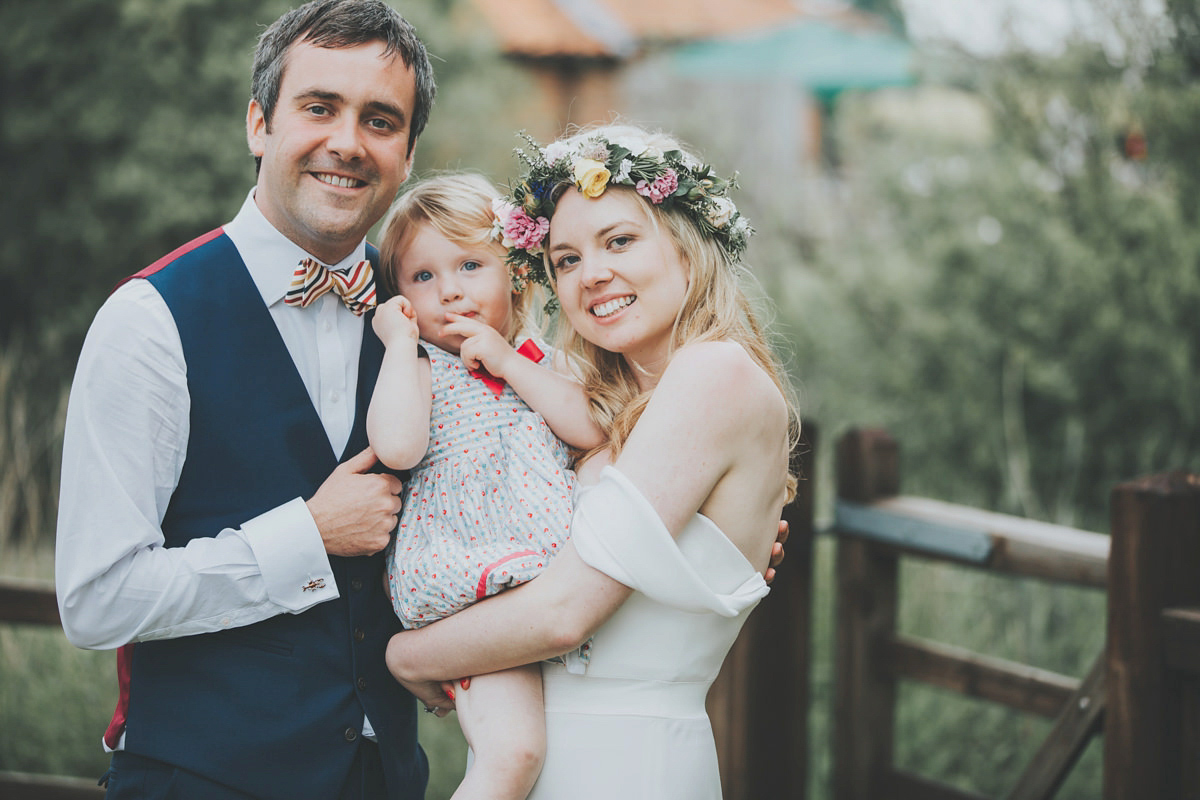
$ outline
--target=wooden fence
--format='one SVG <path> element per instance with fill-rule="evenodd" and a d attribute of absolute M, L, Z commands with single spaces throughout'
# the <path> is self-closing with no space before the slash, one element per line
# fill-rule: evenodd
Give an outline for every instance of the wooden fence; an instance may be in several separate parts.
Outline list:
<path fill-rule="evenodd" d="M 713 725 L 721 768 L 723 796 L 727 800 L 762 800 L 778 798 L 803 799 L 808 779 L 808 745 L 807 724 L 810 688 L 815 466 L 816 426 L 805 421 L 802 440 L 793 455 L 793 470 L 800 478 L 796 498 L 783 511 L 791 532 L 786 545 L 786 560 L 773 583 L 769 594 L 751 615 L 729 655 L 709 695 L 708 709 Z"/>
<path fill-rule="evenodd" d="M 884 430 L 858 430 L 844 435 L 836 448 L 838 495 L 833 532 L 837 535 L 833 795 L 838 800 L 968 799 L 980 796 L 894 768 L 893 743 L 897 681 L 917 681 L 1055 720 L 1052 729 L 1007 796 L 1013 800 L 1051 799 L 1092 736 L 1104 731 L 1104 796 L 1106 800 L 1200 797 L 1200 477 L 1175 473 L 1117 485 L 1111 497 L 1111 537 L 920 498 L 901 497 L 898 445 Z M 902 556 L 947 561 L 993 572 L 1107 589 L 1107 644 L 1083 678 L 1067 676 L 896 633 L 899 563 Z"/>
<path fill-rule="evenodd" d="M 976 795 L 894 768 L 893 744 L 897 681 L 918 681 L 1055 720 L 1051 731 L 1007 797 L 1015 799 L 1051 798 L 1090 739 L 1104 731 L 1104 800 L 1136 798 L 1200 798 L 1200 476 L 1174 472 L 1121 484 L 1111 492 L 1111 537 L 900 494 L 899 452 L 896 442 L 883 430 L 855 430 L 842 437 L 837 444 L 837 507 L 831 532 L 837 536 L 835 678 L 833 716 L 833 795 L 836 800 L 969 800 Z M 815 429 L 809 424 L 796 459 L 802 479 L 798 497 L 784 512 L 791 529 L 786 562 L 764 603 L 752 616 L 726 662 L 709 699 L 727 800 L 804 799 L 808 780 L 807 729 L 811 651 Z M 1066 676 L 896 632 L 900 559 L 913 557 L 946 561 L 998 573 L 1107 589 L 1107 645 L 1085 677 Z M 0 623 L 60 624 L 51 586 L 0 578 Z M 0 796 L 12 800 L 81 800 L 103 796 L 90 780 L 0 772 Z"/>

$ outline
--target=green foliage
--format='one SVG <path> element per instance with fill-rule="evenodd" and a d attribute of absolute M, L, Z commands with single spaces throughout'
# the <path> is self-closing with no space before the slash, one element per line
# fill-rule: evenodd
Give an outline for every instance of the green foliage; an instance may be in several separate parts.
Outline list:
<path fill-rule="evenodd" d="M 70 646 L 60 630 L 37 629 L 27 626 L 0 626 L 0 717 L 14 734 L 0 738 L 0 770 L 44 774 L 99 778 L 107 768 L 109 759 L 101 748 L 100 741 L 116 702 L 116 681 L 115 658 L 112 652 L 83 651 Z"/>
<path fill-rule="evenodd" d="M 866 101 L 840 109 L 853 227 L 821 248 L 813 271 L 793 277 L 792 296 L 806 307 L 795 352 L 807 355 L 803 373 L 827 430 L 846 423 L 887 425 L 904 445 L 907 490 L 1099 529 L 1106 528 L 1107 493 L 1113 484 L 1141 473 L 1196 465 L 1200 447 L 1200 413 L 1197 408 L 1200 318 L 1193 313 L 1200 296 L 1200 233 L 1197 229 L 1197 141 L 1191 132 L 1200 112 L 1200 87 L 1189 81 L 1173 41 L 1128 41 L 1125 54 L 1156 53 L 1143 67 L 1081 43 L 1053 61 L 1024 55 L 964 69 L 990 112 L 990 134 L 957 142 L 932 135 L 901 135 L 874 119 Z M 1137 145 L 1143 133 L 1149 147 L 1144 159 Z"/>
<path fill-rule="evenodd" d="M 287 0 L 60 0 L 48 4 L 8 3 L 0 5 L 0 79 L 7 107 L 0 119 L 0 165 L 10 184 L 0 201 L 0 275 L 7 287 L 0 299 L 0 343 L 17 331 L 66 324 L 77 338 L 114 282 L 233 216 L 254 181 L 254 165 L 247 148 L 244 125 L 254 44 L 262 29 L 295 2 Z M 511 166 L 512 133 L 520 126 L 514 116 L 527 85 L 513 67 L 505 65 L 474 18 L 455 14 L 462 1 L 410 4 L 411 18 L 429 45 L 441 89 L 433 119 L 418 148 L 418 171 L 466 164 L 502 176 Z"/>
<path fill-rule="evenodd" d="M 446 800 L 451 797 L 461 781 L 465 771 L 467 746 L 454 714 L 441 719 L 421 712 L 419 723 L 419 740 L 428 757 L 430 764 L 430 773 L 425 800 Z"/>
<path fill-rule="evenodd" d="M 285 5 L 278 1 L 198 0 L 69 0 L 38 6 L 35 14 L 26 4 L 5 4 L 0 10 L 1 63 L 7 107 L 0 130 L 0 158 L 12 184 L 0 201 L 0 268 L 10 289 L 0 301 L 0 335 L 63 317 L 75 321 L 91 312 L 116 280 L 232 215 L 253 178 L 253 164 L 247 155 L 243 125 L 255 21 L 268 21 Z"/>
<path fill-rule="evenodd" d="M 0 406 L 6 411 L 0 419 L 0 461 L 4 466 L 0 473 L 0 550 L 9 545 L 29 548 L 45 542 L 54 525 L 58 492 L 62 438 L 68 392 L 66 378 L 58 364 L 41 360 L 39 354 L 62 350 L 61 344 L 52 337 L 44 337 L 36 350 L 19 337 L 0 353 Z"/>

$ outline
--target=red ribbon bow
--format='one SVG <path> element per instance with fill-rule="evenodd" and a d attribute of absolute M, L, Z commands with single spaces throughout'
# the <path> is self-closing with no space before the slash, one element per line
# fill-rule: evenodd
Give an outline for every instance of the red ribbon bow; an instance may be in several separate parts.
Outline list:
<path fill-rule="evenodd" d="M 494 376 L 481 367 L 475 370 L 469 370 L 470 374 L 480 380 L 498 396 L 503 392 L 506 382 L 501 378 Z M 527 339 L 517 348 L 517 352 L 535 363 L 539 363 L 544 358 L 544 354 L 532 339 Z"/>

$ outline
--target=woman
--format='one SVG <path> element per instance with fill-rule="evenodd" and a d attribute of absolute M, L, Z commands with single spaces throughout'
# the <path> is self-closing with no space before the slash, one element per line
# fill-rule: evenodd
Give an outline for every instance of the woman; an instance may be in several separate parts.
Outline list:
<path fill-rule="evenodd" d="M 796 427 L 784 383 L 737 281 L 737 270 L 750 228 L 727 195 L 730 187 L 671 139 L 629 127 L 608 126 L 556 142 L 538 153 L 522 154 L 528 170 L 510 205 L 498 210 L 512 260 L 550 281 L 569 326 L 563 351 L 575 362 L 608 444 L 582 459 L 572 537 L 543 575 L 442 622 L 394 637 L 387 655 L 392 672 L 430 706 L 444 705 L 436 681 L 552 658 L 592 640 L 590 663 L 582 674 L 556 663 L 543 664 L 548 751 L 531 798 L 721 798 L 716 754 L 703 700 L 745 618 L 767 589 L 761 574 L 768 568 L 779 512 L 795 486 L 786 466 Z M 505 735 L 504 720 L 475 718 L 468 690 L 458 689 L 456 703 L 470 744 Z"/>

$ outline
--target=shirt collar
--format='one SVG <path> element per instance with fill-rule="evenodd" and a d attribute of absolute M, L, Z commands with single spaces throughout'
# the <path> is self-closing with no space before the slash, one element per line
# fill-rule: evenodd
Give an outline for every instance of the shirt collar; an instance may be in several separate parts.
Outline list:
<path fill-rule="evenodd" d="M 296 266 L 305 258 L 312 258 L 323 264 L 325 263 L 308 253 L 276 229 L 264 216 L 254 200 L 254 189 L 251 189 L 236 217 L 223 228 L 238 250 L 254 283 L 268 307 L 282 300 L 291 284 Z M 365 238 L 346 258 L 336 264 L 326 266 L 339 268 L 351 265 L 366 258 Z"/>

